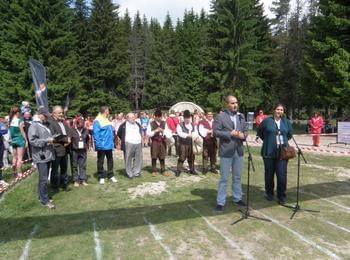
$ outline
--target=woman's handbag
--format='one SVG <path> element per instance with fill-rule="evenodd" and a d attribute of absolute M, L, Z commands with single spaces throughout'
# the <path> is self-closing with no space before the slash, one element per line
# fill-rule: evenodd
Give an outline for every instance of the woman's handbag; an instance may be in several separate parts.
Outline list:
<path fill-rule="evenodd" d="M 292 146 L 288 146 L 286 147 L 281 147 L 280 154 L 280 159 L 283 160 L 287 160 L 292 159 L 296 157 L 296 152 L 294 147 Z"/>
<path fill-rule="evenodd" d="M 280 148 L 280 160 L 287 160 L 292 159 L 296 157 L 296 152 L 294 147 L 292 146 L 283 146 L 281 143 L 280 134 L 280 130 L 277 125 L 278 124 L 274 124 L 276 125 L 276 129 L 277 131 Z"/>

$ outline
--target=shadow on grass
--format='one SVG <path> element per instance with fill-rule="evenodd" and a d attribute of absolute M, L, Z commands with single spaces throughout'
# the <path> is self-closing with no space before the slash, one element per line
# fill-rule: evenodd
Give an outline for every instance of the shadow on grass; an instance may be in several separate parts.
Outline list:
<path fill-rule="evenodd" d="M 44 227 L 40 233 L 38 239 L 79 234 L 92 231 L 92 220 L 95 219 L 98 224 L 99 231 L 126 229 L 138 226 L 146 225 L 143 220 L 143 216 L 152 216 L 152 224 L 157 224 L 199 218 L 201 217 L 190 209 L 187 205 L 192 205 L 194 208 L 199 209 L 203 216 L 212 216 L 216 215 L 214 209 L 216 202 L 216 195 L 217 191 L 214 189 L 202 189 L 196 188 L 191 191 L 192 199 L 188 199 L 183 201 L 165 204 L 159 203 L 155 205 L 123 207 L 124 208 L 113 208 L 106 210 L 89 210 L 81 213 L 65 214 L 55 214 L 54 210 L 43 216 L 16 217 L 4 218 L 0 218 L 1 238 L 2 242 L 27 239 L 30 229 L 37 224 Z M 349 195 L 350 191 L 350 183 L 346 181 L 344 182 L 338 181 L 336 182 L 304 185 L 300 188 L 305 191 L 317 193 L 322 198 L 324 198 L 341 195 Z M 255 186 L 250 186 L 251 206 L 255 209 L 262 209 L 276 206 L 276 202 L 270 202 L 263 199 L 264 191 L 263 187 Z M 228 198 L 224 212 L 220 215 L 232 214 L 237 211 L 239 207 L 229 202 L 232 197 Z M 293 204 L 295 196 L 295 188 L 293 187 L 286 192 L 289 197 L 288 202 Z M 301 194 L 300 202 L 312 200 L 317 198 Z M 244 192 L 247 186 L 243 185 Z"/>

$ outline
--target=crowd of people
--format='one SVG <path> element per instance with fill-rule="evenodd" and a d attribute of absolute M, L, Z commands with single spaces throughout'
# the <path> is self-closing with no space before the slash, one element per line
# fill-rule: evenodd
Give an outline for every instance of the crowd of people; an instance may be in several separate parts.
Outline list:
<path fill-rule="evenodd" d="M 143 164 L 143 149 L 149 146 L 151 158 L 151 176 L 162 175 L 166 177 L 171 176 L 172 172 L 167 171 L 166 158 L 174 152 L 178 159 L 174 175 L 178 178 L 183 171 L 184 162 L 187 161 L 190 174 L 198 175 L 195 165 L 195 155 L 202 156 L 202 174 L 212 173 L 218 174 L 216 164 L 218 155 L 220 159 L 220 176 L 216 202 L 216 212 L 222 212 L 226 203 L 229 176 L 232 175 L 232 203 L 242 206 L 247 205 L 242 198 L 241 176 L 243 171 L 244 151 L 243 143 L 248 136 L 247 125 L 244 115 L 238 111 L 238 99 L 232 95 L 225 98 L 226 109 L 220 112 L 215 119 L 211 110 L 204 113 L 186 110 L 179 112 L 171 111 L 165 115 L 158 108 L 150 115 L 143 111 L 137 114 L 132 112 L 125 114 L 119 113 L 112 116 L 107 106 L 101 107 L 96 119 L 89 116 L 85 118 L 79 112 L 73 119 L 66 119 L 62 106 L 54 106 L 49 114 L 48 108 L 40 107 L 33 116 L 28 103 L 22 104 L 21 108 L 13 107 L 8 117 L 0 120 L 0 159 L 1 170 L 10 166 L 8 159 L 8 150 L 12 149 L 12 171 L 15 178 L 21 178 L 23 161 L 27 158 L 31 158 L 39 173 L 38 198 L 42 204 L 50 208 L 56 208 L 48 192 L 47 181 L 50 180 L 50 189 L 54 193 L 68 188 L 68 164 L 72 171 L 73 187 L 89 186 L 86 171 L 88 150 L 97 151 L 97 165 L 98 181 L 102 186 L 107 181 L 114 183 L 119 182 L 114 174 L 113 150 L 120 149 L 124 157 L 125 176 L 130 179 L 140 177 Z M 265 198 L 270 201 L 274 200 L 274 175 L 277 175 L 277 199 L 280 204 L 284 204 L 286 199 L 287 170 L 288 160 L 280 157 L 281 148 L 288 146 L 288 141 L 292 136 L 293 131 L 290 121 L 283 116 L 285 107 L 278 103 L 274 108 L 272 116 L 267 116 L 260 110 L 256 119 L 257 135 L 263 142 L 261 153 L 264 162 L 265 190 Z M 316 114 L 310 123 L 322 125 Z M 0 170 L 0 185 L 7 185 Z M 105 160 L 107 161 L 107 170 L 103 169 Z M 156 170 L 158 161 L 160 171 Z M 314 138 L 316 144 L 320 141 Z"/>

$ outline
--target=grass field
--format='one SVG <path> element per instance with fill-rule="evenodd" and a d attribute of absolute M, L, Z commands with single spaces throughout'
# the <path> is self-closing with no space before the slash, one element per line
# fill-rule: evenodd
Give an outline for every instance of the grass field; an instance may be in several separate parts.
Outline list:
<path fill-rule="evenodd" d="M 258 148 L 252 148 L 256 171 L 251 175 L 251 215 L 268 218 L 273 222 L 268 222 L 251 219 L 244 220 L 234 225 L 230 224 L 241 217 L 239 208 L 231 203 L 229 198 L 223 214 L 215 215 L 216 191 L 219 176 L 213 174 L 193 176 L 184 173 L 179 178 L 158 176 L 151 178 L 149 170 L 150 161 L 146 150 L 144 157 L 144 170 L 141 178 L 130 180 L 123 176 L 123 163 L 120 152 L 115 157 L 116 174 L 119 182 L 115 184 L 108 182 L 104 185 L 99 185 L 96 178 L 96 156 L 92 153 L 88 159 L 89 187 L 70 188 L 68 192 L 60 192 L 52 196 L 58 209 L 50 210 L 40 205 L 37 199 L 37 173 L 22 182 L 0 199 L 0 259 L 185 259 L 350 259 L 350 157 L 330 157 L 305 153 L 308 165 L 302 164 L 300 204 L 302 208 L 320 210 L 320 213 L 298 212 L 291 221 L 292 210 L 267 201 L 263 197 L 263 165 Z M 287 201 L 292 206 L 296 198 L 296 159 L 289 163 Z M 147 189 L 159 194 L 134 197 L 136 193 Z M 171 157 L 167 159 L 167 166 L 175 166 L 177 158 Z M 246 163 L 242 180 L 245 191 L 247 174 Z M 200 165 L 202 159 L 198 158 L 196 163 Z"/>

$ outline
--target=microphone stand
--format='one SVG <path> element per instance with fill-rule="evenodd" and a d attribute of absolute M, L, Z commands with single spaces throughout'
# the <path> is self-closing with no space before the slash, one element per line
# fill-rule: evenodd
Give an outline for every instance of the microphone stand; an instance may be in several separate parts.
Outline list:
<path fill-rule="evenodd" d="M 299 204 L 299 199 L 300 181 L 300 165 L 301 157 L 302 157 L 304 162 L 307 164 L 307 162 L 298 144 L 292 135 L 292 138 L 296 146 L 297 150 L 298 157 L 297 168 L 297 195 L 296 202 L 295 206 L 282 205 L 285 207 L 292 209 L 293 213 L 290 218 L 290 219 L 294 219 L 293 218 L 298 211 L 314 212 L 319 213 L 320 211 L 308 209 L 301 208 Z"/>
<path fill-rule="evenodd" d="M 249 206 L 250 198 L 250 171 L 251 167 L 255 172 L 255 168 L 254 168 L 252 155 L 251 155 L 249 147 L 248 142 L 246 139 L 245 141 L 248 154 L 248 166 L 247 185 L 247 203 L 245 210 L 239 210 L 242 214 L 241 218 L 230 224 L 233 225 L 245 219 L 248 219 L 249 217 L 257 220 L 263 220 L 261 221 L 271 222 L 271 220 L 269 219 L 258 217 L 250 214 Z"/>

